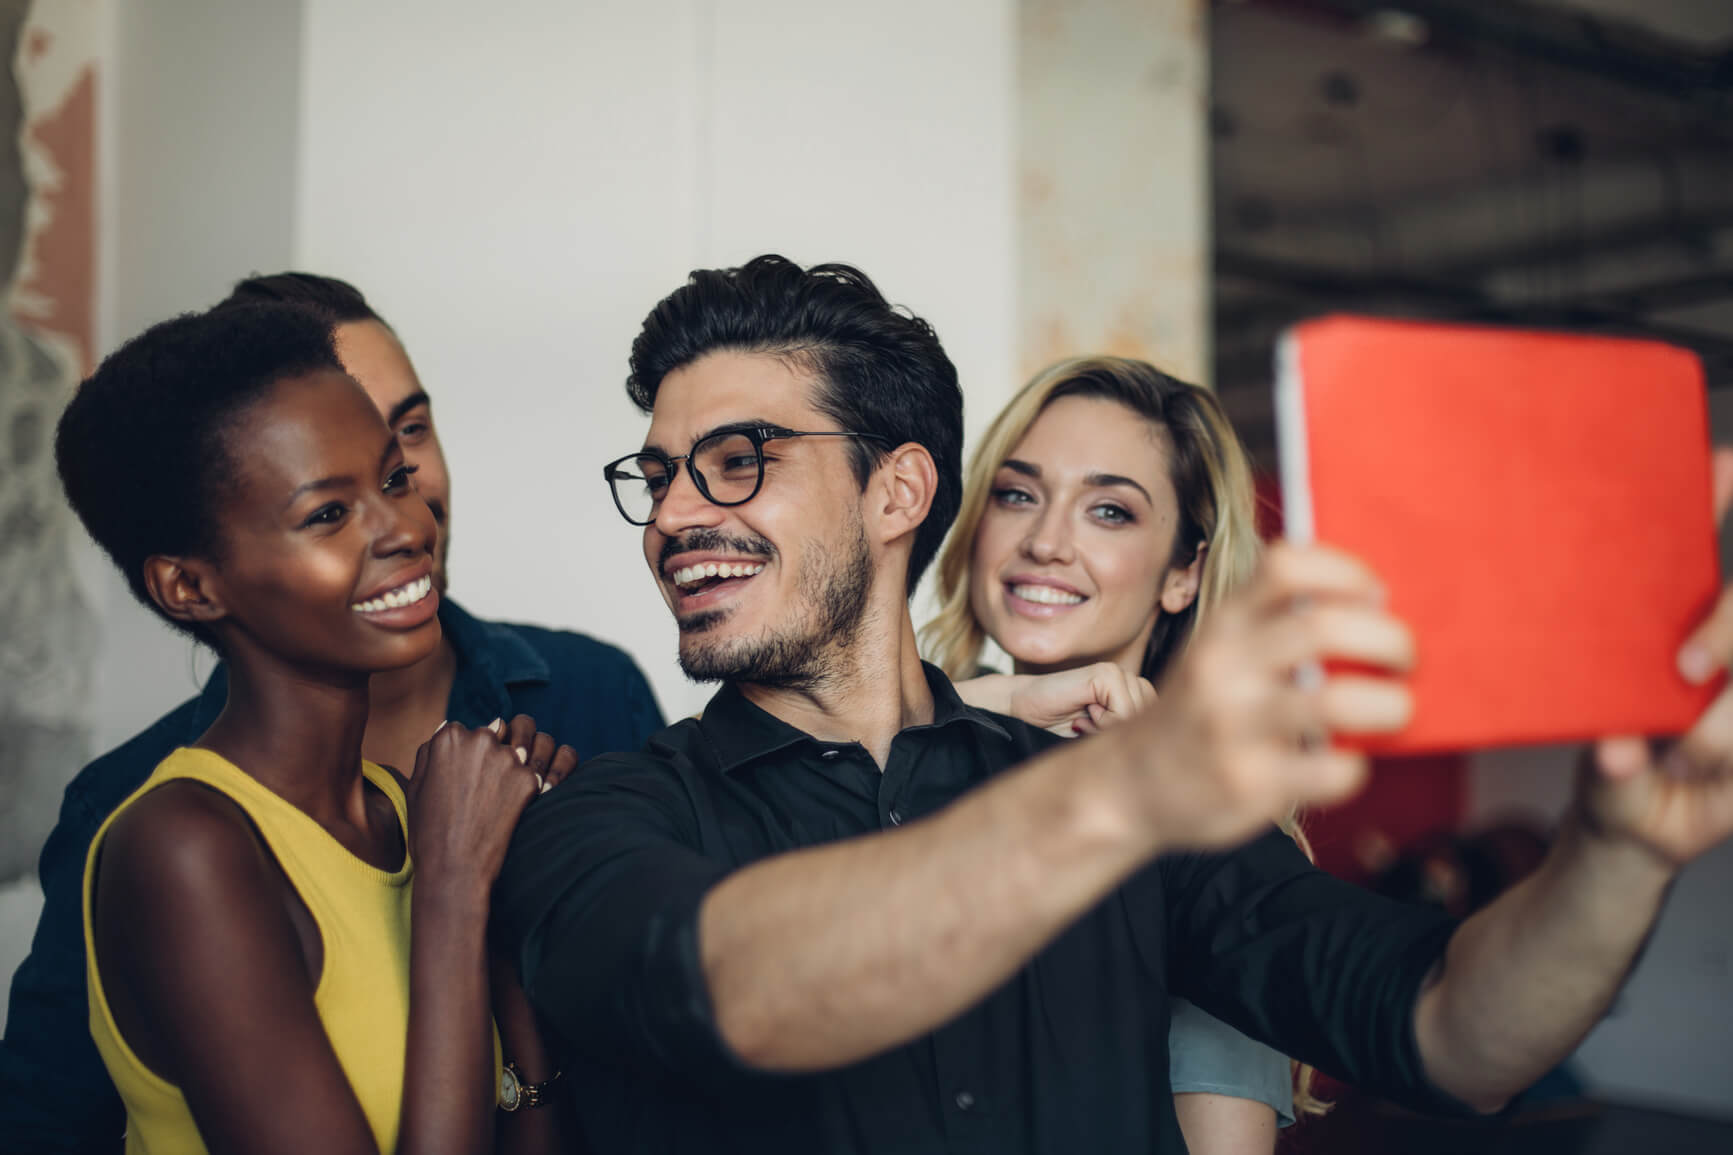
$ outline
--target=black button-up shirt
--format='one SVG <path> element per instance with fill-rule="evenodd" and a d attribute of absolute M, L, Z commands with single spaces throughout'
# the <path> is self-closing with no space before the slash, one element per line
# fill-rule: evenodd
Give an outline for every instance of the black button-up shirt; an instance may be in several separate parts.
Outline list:
<path fill-rule="evenodd" d="M 496 893 L 496 908 L 520 958 L 530 996 L 556 1030 L 588 1143 L 600 1155 L 633 1152 L 1183 1152 L 1168 1085 L 1168 993 L 1183 995 L 1246 1033 L 1361 1085 L 1437 1110 L 1458 1106 L 1426 1084 L 1412 1034 L 1412 1002 L 1454 926 L 1439 913 L 1389 902 L 1316 871 L 1287 838 L 1275 832 L 1231 854 L 1166 856 L 1131 878 L 975 1007 L 919 1039 L 840 1070 L 808 1075 L 775 1075 L 748 1069 L 718 1036 L 699 959 L 696 916 L 705 893 L 729 872 L 768 856 L 917 821 L 1058 741 L 1040 729 L 964 706 L 942 674 L 928 666 L 936 719 L 897 735 L 882 773 L 860 745 L 823 743 L 764 712 L 728 685 L 698 718 L 657 733 L 641 752 L 598 758 L 529 809 L 517 833 Z"/>

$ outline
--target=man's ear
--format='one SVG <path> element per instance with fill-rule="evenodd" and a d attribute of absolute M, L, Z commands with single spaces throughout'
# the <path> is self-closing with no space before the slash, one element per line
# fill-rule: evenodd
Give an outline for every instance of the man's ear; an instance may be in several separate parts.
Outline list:
<path fill-rule="evenodd" d="M 218 593 L 214 571 L 208 562 L 194 558 L 176 558 L 153 554 L 144 562 L 144 584 L 153 601 L 170 619 L 190 624 L 207 624 L 228 616 Z"/>
<path fill-rule="evenodd" d="M 935 497 L 938 482 L 936 466 L 930 453 L 924 446 L 911 442 L 898 447 L 881 463 L 877 472 L 880 479 L 878 489 L 882 496 L 878 520 L 880 541 L 886 543 L 915 532 L 926 518 Z"/>
<path fill-rule="evenodd" d="M 1181 613 L 1192 604 L 1198 594 L 1201 582 L 1201 574 L 1209 543 L 1204 542 L 1199 544 L 1190 563 L 1182 567 L 1178 566 L 1170 567 L 1164 575 L 1159 599 L 1162 609 L 1169 615 Z"/>

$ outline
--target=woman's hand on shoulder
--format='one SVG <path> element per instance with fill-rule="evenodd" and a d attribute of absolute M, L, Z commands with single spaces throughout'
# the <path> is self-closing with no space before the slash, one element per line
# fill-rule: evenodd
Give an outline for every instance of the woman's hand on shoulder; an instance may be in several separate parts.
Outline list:
<path fill-rule="evenodd" d="M 533 720 L 521 715 L 511 723 L 473 729 L 449 721 L 419 748 L 408 792 L 411 850 L 420 876 L 444 883 L 463 880 L 479 884 L 481 896 L 498 875 L 515 823 L 536 793 L 561 779 L 577 764 L 576 751 L 555 745 L 551 737 L 535 732 Z"/>
<path fill-rule="evenodd" d="M 1010 715 L 1032 725 L 1052 730 L 1066 736 L 1090 734 L 1140 712 L 1155 701 L 1156 693 L 1149 680 L 1130 674 L 1114 662 L 1100 662 L 1045 675 L 986 675 L 956 684 L 960 696 L 972 706 Z"/>

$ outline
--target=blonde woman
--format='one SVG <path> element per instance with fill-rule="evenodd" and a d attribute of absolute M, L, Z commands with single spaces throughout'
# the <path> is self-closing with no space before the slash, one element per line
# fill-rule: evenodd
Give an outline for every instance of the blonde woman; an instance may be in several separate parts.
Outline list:
<path fill-rule="evenodd" d="M 1090 356 L 1057 363 L 1032 379 L 992 424 L 969 464 L 959 517 L 938 559 L 939 614 L 921 633 L 926 650 L 972 704 L 1087 733 L 1103 718 L 1100 704 L 1067 720 L 1077 681 L 1096 688 L 1082 693 L 1118 713 L 1141 706 L 1200 618 L 1250 575 L 1259 557 L 1252 482 L 1244 452 L 1213 396 L 1136 360 Z M 1267 1155 L 1296 1111 L 1320 1111 L 1287 1059 L 1184 1002 L 1176 1001 L 1170 1037 L 1170 1074 L 1178 1114 L 1189 1149 L 1199 1155 Z M 980 660 L 990 638 L 1015 664 L 1011 675 L 983 674 Z M 1070 671 L 1070 678 L 1030 678 Z"/>

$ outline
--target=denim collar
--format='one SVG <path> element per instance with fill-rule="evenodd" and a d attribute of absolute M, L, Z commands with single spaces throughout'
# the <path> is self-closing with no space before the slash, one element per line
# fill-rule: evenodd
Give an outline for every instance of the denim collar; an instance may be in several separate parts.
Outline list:
<path fill-rule="evenodd" d="M 495 716 L 507 717 L 510 706 L 510 688 L 523 684 L 547 684 L 552 674 L 546 661 L 512 627 L 475 618 L 449 598 L 443 598 L 437 613 L 446 637 L 453 645 L 458 663 L 450 700 L 454 703 L 474 702 L 474 708 L 463 713 L 495 711 Z M 221 712 L 227 700 L 227 672 L 225 663 L 219 663 L 202 689 L 191 717 L 187 742 L 192 743 L 207 730 Z"/>

